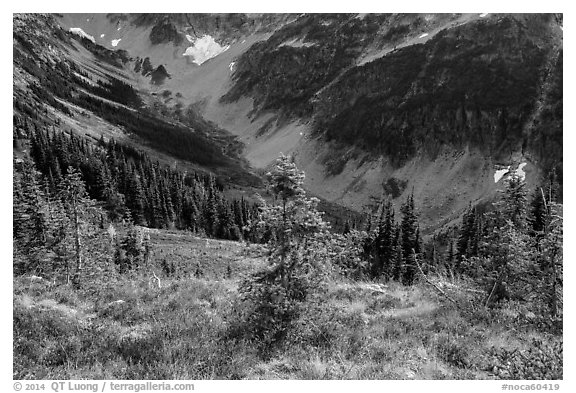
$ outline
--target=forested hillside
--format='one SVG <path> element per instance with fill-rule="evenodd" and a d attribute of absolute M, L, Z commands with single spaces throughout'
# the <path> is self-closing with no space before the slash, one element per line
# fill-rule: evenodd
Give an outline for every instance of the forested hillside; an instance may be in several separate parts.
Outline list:
<path fill-rule="evenodd" d="M 435 15 L 434 23 L 415 16 L 412 20 L 398 21 L 399 16 L 369 14 L 363 18 L 347 15 L 307 15 L 279 30 L 266 41 L 255 45 L 240 58 L 234 72 L 234 87 L 222 98 L 227 103 L 246 95 L 254 97 L 254 112 L 278 111 L 280 116 L 313 118 L 315 132 L 331 140 L 389 158 L 395 166 L 400 166 L 422 151 L 434 158 L 446 146 L 462 149 L 468 146 L 498 160 L 504 160 L 516 151 L 531 154 L 550 171 L 554 167 L 562 168 L 562 114 L 561 110 L 562 50 L 557 20 L 554 15 L 500 15 L 463 24 L 447 23 L 456 16 Z M 423 43 L 396 47 L 412 31 L 429 31 L 442 22 L 448 26 Z M 357 64 L 361 55 L 374 46 L 394 48 L 382 56 L 364 64 Z M 546 106 L 543 128 L 531 121 L 541 105 Z"/>
<path fill-rule="evenodd" d="M 274 14 L 14 15 L 13 47 L 13 378 L 18 379 L 163 379 L 486 379 L 541 380 L 552 390 L 551 380 L 563 379 L 563 58 L 561 16 L 546 14 Z M 185 60 L 179 49 L 202 52 Z M 243 132 L 234 136 L 223 124 Z"/>
<path fill-rule="evenodd" d="M 73 56 L 64 55 L 77 49 L 75 41 L 91 52 L 99 63 L 111 63 L 118 67 L 129 60 L 124 52 L 111 51 L 75 34 L 66 33 L 56 26 L 52 16 L 29 18 L 16 16 L 14 61 L 18 70 L 14 104 L 15 132 L 27 131 L 31 119 L 49 127 L 54 123 L 46 108 L 42 107 L 44 103 L 68 116 L 73 116 L 70 105 L 78 107 L 101 118 L 112 125 L 122 128 L 129 137 L 136 138 L 138 142 L 180 160 L 186 161 L 217 172 L 229 180 L 246 185 L 259 185 L 259 179 L 248 172 L 234 150 L 227 148 L 212 135 L 220 133 L 213 125 L 193 117 L 187 117 L 184 122 L 160 117 L 145 108 L 137 90 L 122 77 L 113 73 L 105 75 L 73 60 Z M 45 42 L 46 38 L 29 30 L 29 23 L 34 23 L 39 30 L 48 30 L 60 39 L 55 42 Z"/>

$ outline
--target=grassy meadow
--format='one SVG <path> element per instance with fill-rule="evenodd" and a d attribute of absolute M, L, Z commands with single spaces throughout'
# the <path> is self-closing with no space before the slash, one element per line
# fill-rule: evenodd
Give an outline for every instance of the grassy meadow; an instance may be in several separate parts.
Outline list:
<path fill-rule="evenodd" d="M 263 349 L 261 344 L 244 338 L 237 316 L 243 307 L 237 289 L 241 278 L 265 264 L 262 248 L 237 242 L 200 239 L 183 232 L 158 231 L 151 233 L 155 252 L 149 266 L 107 282 L 97 282 L 78 291 L 32 275 L 14 278 L 13 320 L 14 326 L 14 379 L 403 379 L 562 379 L 562 336 L 511 302 L 502 308 L 487 309 L 475 299 L 476 293 L 463 282 L 449 282 L 438 277 L 432 278 L 457 304 L 450 302 L 425 281 L 408 288 L 399 284 L 351 280 L 339 277 L 331 278 L 322 294 L 311 298 L 291 325 L 282 340 Z M 167 259 L 176 266 L 161 268 Z"/>

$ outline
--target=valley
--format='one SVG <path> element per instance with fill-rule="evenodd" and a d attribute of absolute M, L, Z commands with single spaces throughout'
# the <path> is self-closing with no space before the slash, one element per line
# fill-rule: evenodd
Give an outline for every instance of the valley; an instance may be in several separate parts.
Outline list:
<path fill-rule="evenodd" d="M 13 14 L 13 379 L 24 380 L 53 379 L 187 380 L 210 379 L 396 379 L 563 380 L 563 14 L 325 14 Z"/>
<path fill-rule="evenodd" d="M 173 26 L 178 41 L 154 44 L 148 39 L 154 23 L 133 24 L 127 17 L 75 14 L 62 16 L 58 21 L 64 29 L 79 28 L 109 49 L 128 51 L 131 57 L 149 60 L 153 68 L 162 65 L 170 76 L 160 84 L 151 83 L 148 77 L 132 73 L 136 85 L 146 93 L 145 104 L 166 113 L 190 110 L 234 136 L 242 144 L 241 153 L 252 168 L 266 170 L 280 153 L 292 154 L 301 168 L 307 173 L 306 188 L 315 195 L 358 212 L 370 212 L 387 194 L 385 183 L 397 179 L 406 183 L 404 191 L 391 197 L 401 200 L 414 188 L 425 229 L 433 228 L 438 219 L 448 222 L 458 218 L 468 205 L 490 200 L 501 186 L 489 181 L 500 165 L 516 166 L 527 162 L 529 188 L 534 188 L 558 162 L 547 162 L 549 155 L 529 148 L 539 132 L 533 125 L 522 131 L 518 129 L 528 116 L 538 117 L 539 109 L 532 112 L 529 101 L 519 102 L 522 112 L 508 114 L 508 129 L 499 129 L 499 106 L 496 95 L 483 107 L 477 98 L 461 99 L 466 93 L 457 87 L 471 88 L 475 83 L 486 84 L 495 76 L 498 62 L 507 61 L 510 67 L 526 67 L 511 57 L 505 61 L 493 34 L 487 35 L 486 26 L 497 26 L 502 41 L 529 40 L 540 48 L 547 39 L 561 46 L 561 26 L 552 16 L 547 19 L 491 14 L 372 15 L 368 17 L 307 15 L 298 17 L 292 14 L 261 21 L 258 15 L 249 15 L 246 20 L 236 21 L 238 30 L 233 34 L 226 27 L 219 29 L 209 19 L 191 24 L 182 19 L 156 16 L 151 20 Z M 271 85 L 255 84 L 267 90 L 268 97 L 281 92 L 287 82 L 277 77 L 283 73 L 300 73 L 302 79 L 313 76 L 314 67 L 303 68 L 311 51 L 326 50 L 326 62 L 340 49 L 345 55 L 333 65 L 338 68 L 307 87 L 292 86 L 293 90 L 308 89 L 304 96 L 286 97 L 286 104 L 262 104 L 257 87 L 241 90 L 251 79 L 250 62 L 272 60 L 259 68 Z M 425 107 L 429 114 L 409 114 L 424 122 L 442 112 L 456 118 L 443 120 L 435 136 L 423 136 L 430 131 L 405 122 L 406 112 L 388 113 L 375 92 L 377 88 L 398 96 L 393 99 L 409 107 L 411 101 L 447 100 L 449 107 Z M 441 52 L 446 45 L 464 49 L 463 57 L 475 50 L 487 53 L 488 68 L 479 60 L 478 76 L 462 74 L 462 70 L 448 67 L 433 77 L 435 67 L 446 67 Z M 394 73 L 395 63 L 411 55 L 415 74 L 377 86 L 370 78 L 367 85 L 352 88 L 357 74 L 361 79 L 387 67 Z M 376 136 L 377 144 L 369 139 L 374 132 L 394 138 L 397 132 L 411 133 L 412 142 L 398 150 L 393 143 L 375 150 L 367 146 L 381 146 L 384 136 Z M 213 44 L 201 61 L 195 63 L 193 56 L 183 56 L 194 37 Z M 338 95 L 357 91 L 362 106 L 375 113 L 382 112 L 383 118 L 370 119 L 364 110 L 354 108 L 355 92 L 349 100 L 353 105 L 346 105 Z M 417 92 L 431 88 L 427 84 L 441 84 L 452 83 L 454 91 L 440 90 L 431 98 Z M 515 86 L 502 87 L 503 100 L 531 99 L 533 93 L 519 93 L 514 99 L 505 91 L 518 90 L 522 81 Z M 336 32 L 342 39 L 331 47 L 317 26 Z M 418 56 L 425 54 L 429 61 L 440 63 L 424 66 L 416 80 Z M 528 26 L 537 26 L 547 37 L 526 34 Z M 537 69 L 517 76 L 531 84 L 538 81 L 529 74 Z M 291 65 L 278 63 L 291 54 L 298 61 Z M 394 83 L 399 93 L 391 93 L 387 83 Z M 309 109 L 292 111 L 288 106 L 298 105 Z M 352 28 L 361 28 L 362 34 L 349 35 Z M 112 37 L 123 40 L 116 47 L 111 44 Z M 464 160 L 454 168 L 454 155 Z M 549 147 L 558 151 L 557 138 Z M 335 127 L 344 136 L 344 140 L 332 131 Z M 295 45 L 296 40 L 310 43 L 305 45 Z M 438 61 L 430 57 L 436 50 Z M 385 122 L 388 131 L 379 130 Z M 401 157 L 390 154 L 405 151 Z"/>

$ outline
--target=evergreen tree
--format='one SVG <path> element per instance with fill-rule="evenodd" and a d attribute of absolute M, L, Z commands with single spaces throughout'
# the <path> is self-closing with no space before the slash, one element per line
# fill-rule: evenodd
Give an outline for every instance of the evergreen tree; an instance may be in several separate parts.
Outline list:
<path fill-rule="evenodd" d="M 415 281 L 417 269 L 415 255 L 420 250 L 418 234 L 418 227 L 416 215 L 414 209 L 414 203 L 413 192 L 401 207 L 402 218 L 401 225 L 401 235 L 403 263 L 403 271 L 402 282 L 406 285 L 410 285 Z"/>
<path fill-rule="evenodd" d="M 372 240 L 371 253 L 372 264 L 371 268 L 373 277 L 378 277 L 383 276 L 386 280 L 392 276 L 393 264 L 396 255 L 395 248 L 394 228 L 395 228 L 394 212 L 391 200 L 389 200 L 381 205 L 379 218 L 374 239 Z"/>
<path fill-rule="evenodd" d="M 541 234 L 544 230 L 546 217 L 547 213 L 545 207 L 544 192 L 542 188 L 538 186 L 534 191 L 530 205 L 530 215 L 529 220 L 530 226 L 534 234 Z"/>
<path fill-rule="evenodd" d="M 145 200 L 144 194 L 140 178 L 134 170 L 128 177 L 128 183 L 126 193 L 126 204 L 130 211 L 135 224 L 140 225 L 145 225 L 145 218 L 144 214 Z"/>
<path fill-rule="evenodd" d="M 269 181 L 269 188 L 276 202 L 273 206 L 261 200 L 259 221 L 255 225 L 260 234 L 269 233 L 267 244 L 269 251 L 269 266 L 243 281 L 239 289 L 243 300 L 251 306 L 245 316 L 248 334 L 259 341 L 266 348 L 282 339 L 286 333 L 291 321 L 298 316 L 299 306 L 313 291 L 320 291 L 328 261 L 328 244 L 330 237 L 327 232 L 328 227 L 317 210 L 318 199 L 307 198 L 302 187 L 304 175 L 288 157 L 281 155 L 272 171 L 267 174 Z"/>
<path fill-rule="evenodd" d="M 399 282 L 403 279 L 405 270 L 404 259 L 402 244 L 402 237 L 401 228 L 398 224 L 395 229 L 394 241 L 395 245 L 394 250 L 395 250 L 394 263 L 393 267 L 392 276 L 393 280 Z"/>
<path fill-rule="evenodd" d="M 84 232 L 84 227 L 87 223 L 86 217 L 90 210 L 95 204 L 89 199 L 83 182 L 78 171 L 77 171 L 70 166 L 66 175 L 59 186 L 59 195 L 72 222 L 73 229 L 74 249 L 74 256 L 75 264 L 72 276 L 72 282 L 75 287 L 80 287 L 82 272 L 84 268 L 84 246 L 83 242 Z"/>
<path fill-rule="evenodd" d="M 562 205 L 550 201 L 547 204 L 547 214 L 545 218 L 544 233 L 543 239 L 541 243 L 541 255 L 543 276 L 541 291 L 545 294 L 544 298 L 548 306 L 550 315 L 554 318 L 562 317 L 563 289 L 563 224 Z"/>
<path fill-rule="evenodd" d="M 504 214 L 504 219 L 509 219 L 518 229 L 524 229 L 526 222 L 527 201 L 526 192 L 526 185 L 523 179 L 514 174 L 507 180 L 506 189 L 501 200 L 501 204 L 500 208 Z"/>
<path fill-rule="evenodd" d="M 46 251 L 47 237 L 49 226 L 46 214 L 46 197 L 39 182 L 38 175 L 32 163 L 27 160 L 18 166 L 20 170 L 14 173 L 13 188 L 13 236 L 16 244 L 20 249 L 21 252 L 29 257 L 25 260 L 21 260 L 22 266 L 17 266 L 15 270 L 21 273 L 33 271 L 39 272 L 43 270 L 43 257 Z"/>
<path fill-rule="evenodd" d="M 456 264 L 454 267 L 457 272 L 461 270 L 460 265 L 463 258 L 468 258 L 476 256 L 478 252 L 478 245 L 481 228 L 481 220 L 475 209 L 469 206 L 463 217 L 459 235 L 456 246 L 457 253 L 456 254 Z"/>

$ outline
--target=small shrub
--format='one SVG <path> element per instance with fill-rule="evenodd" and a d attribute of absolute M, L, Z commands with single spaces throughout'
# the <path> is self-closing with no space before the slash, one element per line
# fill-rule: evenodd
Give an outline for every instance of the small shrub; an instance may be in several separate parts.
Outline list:
<path fill-rule="evenodd" d="M 453 366 L 460 368 L 465 368 L 469 367 L 470 363 L 468 359 L 468 352 L 466 347 L 460 342 L 456 339 L 452 337 L 448 336 L 442 336 L 438 339 L 436 348 L 438 357 L 447 363 Z"/>

